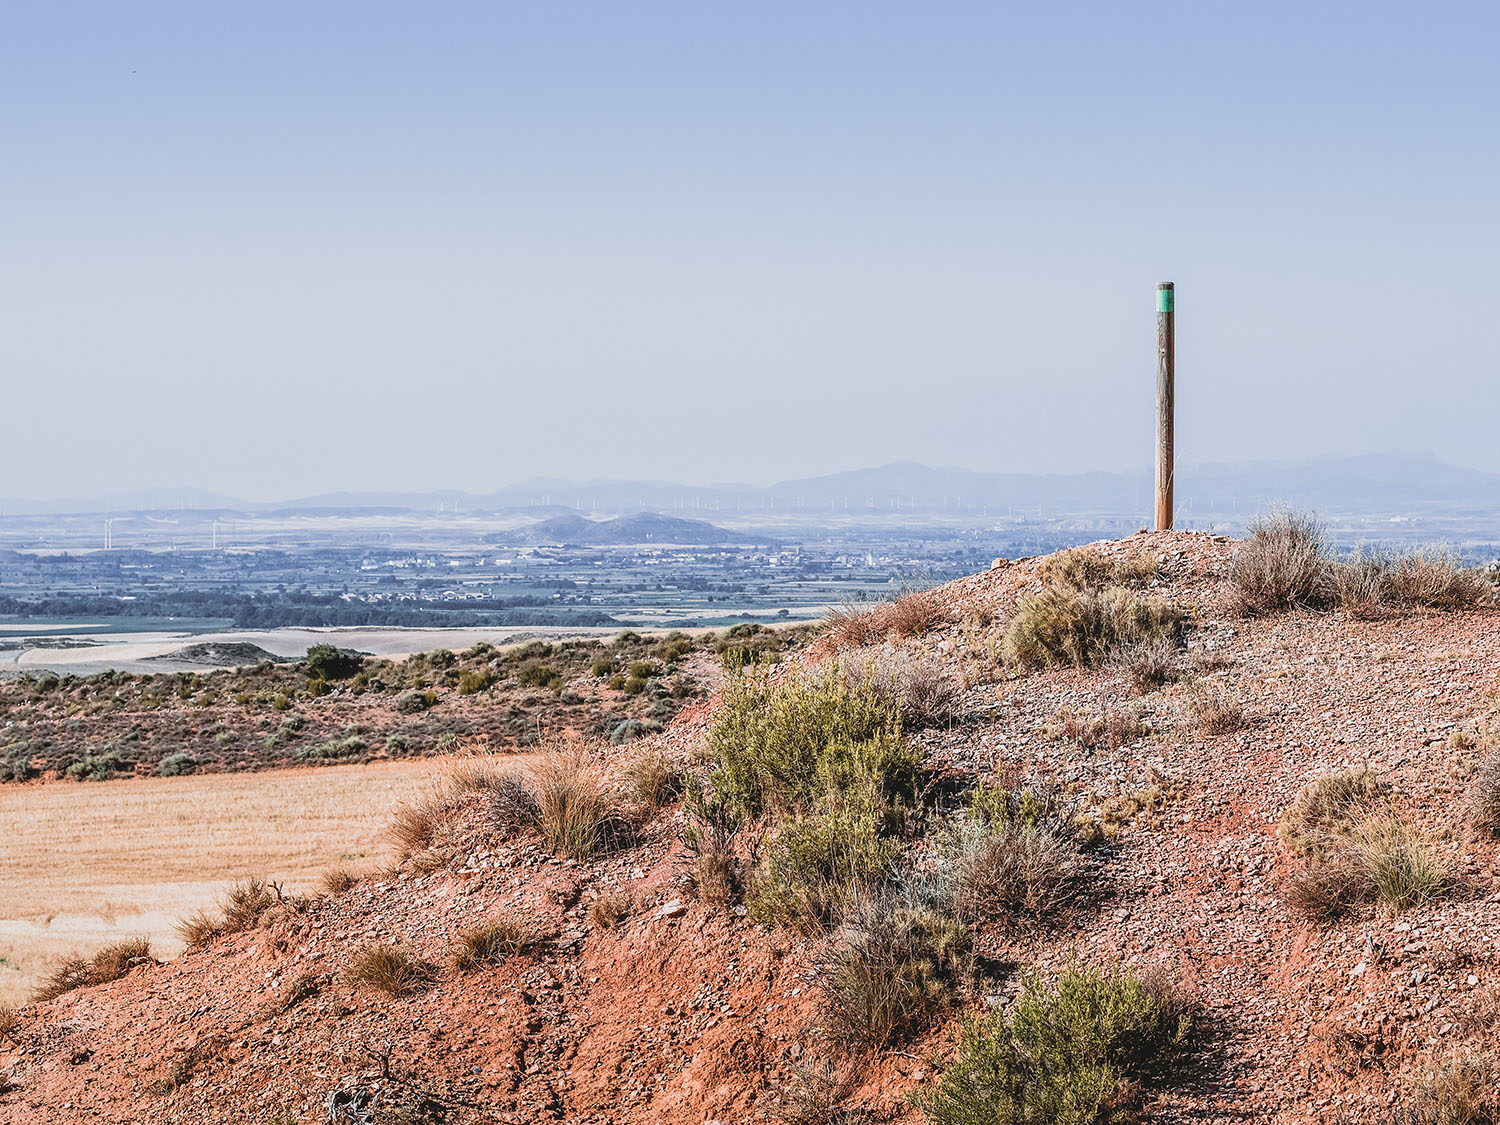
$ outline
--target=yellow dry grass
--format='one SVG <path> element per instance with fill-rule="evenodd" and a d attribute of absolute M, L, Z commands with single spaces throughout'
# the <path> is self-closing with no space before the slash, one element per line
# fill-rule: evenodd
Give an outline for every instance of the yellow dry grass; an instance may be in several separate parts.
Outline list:
<path fill-rule="evenodd" d="M 325 868 L 338 864 L 375 868 L 391 851 L 380 835 L 393 806 L 429 784 L 446 764 L 435 759 L 279 771 L 85 783 L 58 783 L 0 786 L 0 1005 L 23 1001 L 52 958 L 75 951 L 86 955 L 121 936 L 148 935 L 160 957 L 182 948 L 173 927 L 177 918 L 210 908 L 230 885 L 245 876 L 260 875 L 281 882 L 288 892 L 311 891 Z"/>

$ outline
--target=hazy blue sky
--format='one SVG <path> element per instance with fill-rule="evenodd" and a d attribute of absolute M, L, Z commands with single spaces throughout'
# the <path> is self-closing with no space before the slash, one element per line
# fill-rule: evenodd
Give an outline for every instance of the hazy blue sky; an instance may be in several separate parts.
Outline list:
<path fill-rule="evenodd" d="M 352 487 L 489 487 L 535 474 L 764 481 L 907 458 L 992 471 L 1146 467 L 1150 458 L 1156 282 L 1178 283 L 1179 451 L 1184 462 L 1427 448 L 1456 463 L 1500 471 L 1500 157 L 1500 4 L 775 2 L 284 3 L 8 1 L 0 10 L 0 355 L 4 388 L 2 495 L 50 496 L 186 483 L 258 499 Z"/>

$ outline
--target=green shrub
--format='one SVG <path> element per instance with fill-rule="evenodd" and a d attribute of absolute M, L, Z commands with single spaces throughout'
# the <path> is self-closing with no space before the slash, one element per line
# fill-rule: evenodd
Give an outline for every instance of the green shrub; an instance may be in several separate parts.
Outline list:
<path fill-rule="evenodd" d="M 64 771 L 66 776 L 75 780 L 102 781 L 124 768 L 123 760 L 113 748 L 96 755 L 88 754 L 68 765 Z"/>
<path fill-rule="evenodd" d="M 601 656 L 593 661 L 591 668 L 592 675 L 596 677 L 607 677 L 613 675 L 617 668 L 616 661 L 606 656 Z"/>
<path fill-rule="evenodd" d="M 630 663 L 627 669 L 627 674 L 630 678 L 644 680 L 652 678 L 660 673 L 660 667 L 650 661 L 638 660 Z"/>
<path fill-rule="evenodd" d="M 649 684 L 649 680 L 640 677 L 632 676 L 624 680 L 622 688 L 625 694 L 633 696 L 638 695 L 645 691 Z"/>
<path fill-rule="evenodd" d="M 661 729 L 661 723 L 631 718 L 622 721 L 613 728 L 609 739 L 613 745 L 622 745 L 646 736 Z"/>
<path fill-rule="evenodd" d="M 460 674 L 458 686 L 458 690 L 461 695 L 472 695 L 487 689 L 494 683 L 495 677 L 487 667 L 479 669 L 466 669 Z"/>
<path fill-rule="evenodd" d="M 167 777 L 181 776 L 193 773 L 199 764 L 196 758 L 185 752 L 177 752 L 165 756 L 157 763 L 157 772 L 160 776 Z"/>
<path fill-rule="evenodd" d="M 29 748 L 28 744 L 22 743 L 15 747 L 8 748 L 5 757 L 0 759 L 0 782 L 23 782 L 34 778 L 38 773 L 28 752 Z"/>
<path fill-rule="evenodd" d="M 514 674 L 518 684 L 524 687 L 551 687 L 562 682 L 562 677 L 551 665 L 537 659 L 530 659 L 521 663 Z"/>
<path fill-rule="evenodd" d="M 1023 993 L 1009 1009 L 964 1021 L 955 1058 L 936 1084 L 917 1099 L 930 1125 L 1090 1125 L 1127 1119 L 1138 1106 L 1150 1080 L 1160 1074 L 1186 1036 L 1189 1022 L 1169 989 L 1150 984 L 1130 972 L 1108 973 L 1073 965 L 1050 988 L 1034 975 L 1027 976 Z"/>
<path fill-rule="evenodd" d="M 1116 647 L 1133 645 L 1161 637 L 1176 637 L 1185 622 L 1183 613 L 1168 602 L 1114 585 L 1098 591 L 1051 584 L 1038 593 L 1022 599 L 1003 639 L 1005 661 L 1025 667 L 1043 667 L 1059 665 L 1089 666 L 1099 663 Z"/>
<path fill-rule="evenodd" d="M 352 735 L 341 739 L 332 739 L 310 746 L 301 747 L 295 753 L 296 759 L 306 761 L 336 761 L 356 756 L 366 750 L 368 745 L 365 739 L 358 735 Z"/>
<path fill-rule="evenodd" d="M 886 800 L 909 802 L 915 795 L 921 754 L 904 743 L 894 708 L 880 699 L 868 683 L 850 683 L 842 677 L 794 674 L 773 685 L 764 674 L 752 674 L 725 685 L 721 710 L 705 741 L 706 752 L 716 763 L 712 779 L 714 789 L 752 820 L 769 807 L 802 809 L 833 788 L 844 786 L 857 776 L 875 777 Z"/>
<path fill-rule="evenodd" d="M 972 969 L 971 937 L 967 928 L 944 913 L 900 891 L 863 898 L 847 911 L 833 946 L 817 973 L 828 1000 L 834 1028 L 852 1042 L 881 1046 L 920 1031 L 949 1004 L 953 991 L 967 979 Z"/>
<path fill-rule="evenodd" d="M 435 705 L 437 701 L 437 694 L 431 691 L 410 690 L 402 693 L 396 697 L 394 705 L 398 713 L 405 714 L 413 714 L 422 712 Z"/>
<path fill-rule="evenodd" d="M 351 678 L 359 672 L 364 660 L 359 654 L 339 649 L 332 645 L 320 644 L 309 648 L 304 661 L 307 674 L 310 679 L 333 680 L 341 680 Z"/>
<path fill-rule="evenodd" d="M 810 929 L 829 924 L 840 910 L 891 876 L 901 852 L 899 842 L 885 834 L 886 808 L 868 785 L 859 792 L 828 791 L 820 808 L 798 816 L 774 830 L 766 840 L 748 901 L 749 915 L 755 922 L 788 924 Z"/>

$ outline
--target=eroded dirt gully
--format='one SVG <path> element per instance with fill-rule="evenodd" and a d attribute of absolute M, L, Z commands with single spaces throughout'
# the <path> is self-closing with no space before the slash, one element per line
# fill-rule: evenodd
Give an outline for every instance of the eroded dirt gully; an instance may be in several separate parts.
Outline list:
<path fill-rule="evenodd" d="M 1369 622 L 1310 612 L 1246 621 L 1225 611 L 1224 589 L 1234 544 L 1218 536 L 1166 532 L 1098 545 L 1105 553 L 1150 552 L 1160 563 L 1154 589 L 1194 614 L 1189 656 L 1244 704 L 1251 725 L 1220 737 L 1199 733 L 1184 684 L 1133 697 L 1117 671 L 1064 669 L 1013 676 L 993 656 L 1018 596 L 1037 587 L 1036 559 L 1001 565 L 940 589 L 948 622 L 907 646 L 944 662 L 968 684 L 952 723 L 914 735 L 933 761 L 967 773 L 1053 780 L 1117 823 L 1086 899 L 1050 927 L 982 929 L 977 947 L 993 970 L 966 1005 L 999 1003 L 1017 988 L 1019 966 L 1055 971 L 1072 958 L 1166 967 L 1196 998 L 1191 1046 L 1147 1115 L 1158 1122 L 1385 1122 L 1415 1068 L 1455 1047 L 1493 1043 L 1500 974 L 1500 918 L 1495 841 L 1475 835 L 1458 818 L 1466 765 L 1463 737 L 1494 721 L 1500 674 L 1497 612 L 1412 613 Z M 583 866 L 551 858 L 534 838 L 499 836 L 472 796 L 445 839 L 453 863 L 427 872 L 408 864 L 335 896 L 270 911 L 258 929 L 106 985 L 26 1007 L 0 1051 L 0 1072 L 12 1075 L 0 1114 L 17 1125 L 71 1121 L 307 1123 L 326 1120 L 325 1095 L 366 1075 L 396 1098 L 434 1091 L 452 1121 L 770 1122 L 797 1066 L 838 1053 L 812 1033 L 825 1005 L 812 976 L 820 941 L 700 904 L 688 894 L 680 809 L 664 810 L 631 848 Z M 1366 764 L 1388 782 L 1403 815 L 1438 834 L 1459 876 L 1449 895 L 1399 914 L 1370 908 L 1325 927 L 1295 917 L 1284 901 L 1290 863 L 1276 826 L 1295 793 L 1317 775 Z M 535 951 L 471 975 L 446 974 L 431 990 L 404 999 L 371 996 L 340 983 L 339 972 L 364 942 L 397 941 L 440 963 L 458 930 L 501 911 L 524 917 L 546 937 Z M 852 1059 L 855 1120 L 919 1121 L 906 1095 L 941 1068 L 951 1045 L 952 1021 L 898 1050 Z M 1115 749 L 1084 750 L 1055 735 L 1059 713 L 1096 714 L 1110 707 L 1135 707 L 1151 732 Z M 713 701 L 688 711 L 659 740 L 669 752 L 691 753 L 713 716 Z M 628 915 L 609 929 L 590 922 L 587 907 L 602 894 L 629 893 Z M 312 993 L 271 1016 L 265 1005 L 310 975 Z"/>

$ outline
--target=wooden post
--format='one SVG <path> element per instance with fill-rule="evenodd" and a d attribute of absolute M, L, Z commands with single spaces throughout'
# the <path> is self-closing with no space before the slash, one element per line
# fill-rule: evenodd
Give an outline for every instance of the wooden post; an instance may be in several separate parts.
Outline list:
<path fill-rule="evenodd" d="M 1157 302 L 1157 415 L 1155 489 L 1155 526 L 1158 531 L 1171 530 L 1173 525 L 1174 445 L 1174 283 L 1166 282 L 1158 285 Z"/>

